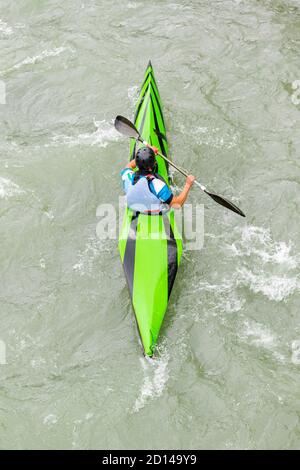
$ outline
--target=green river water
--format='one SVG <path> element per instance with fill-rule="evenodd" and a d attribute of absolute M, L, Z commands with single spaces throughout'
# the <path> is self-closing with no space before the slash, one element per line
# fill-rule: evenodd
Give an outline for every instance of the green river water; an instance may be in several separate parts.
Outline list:
<path fill-rule="evenodd" d="M 1 0 L 0 11 L 0 313 L 1 317 L 0 412 L 0 449 L 158 449 L 294 449 L 300 447 L 300 291 L 299 264 L 300 166 L 299 162 L 300 84 L 300 1 L 286 0 L 162 1 L 54 0 Z M 152 60 L 163 103 L 172 157 L 215 191 L 228 196 L 248 214 L 246 220 L 230 213 L 193 188 L 189 202 L 205 204 L 205 243 L 202 251 L 185 251 L 162 329 L 156 359 L 150 362 L 143 357 L 115 239 L 98 240 L 96 211 L 99 204 L 112 202 L 116 207 L 121 190 L 119 172 L 128 158 L 129 141 L 118 135 L 111 124 L 118 113 L 132 118 L 147 60 Z M 175 174 L 176 186 L 181 189 L 185 180 Z"/>

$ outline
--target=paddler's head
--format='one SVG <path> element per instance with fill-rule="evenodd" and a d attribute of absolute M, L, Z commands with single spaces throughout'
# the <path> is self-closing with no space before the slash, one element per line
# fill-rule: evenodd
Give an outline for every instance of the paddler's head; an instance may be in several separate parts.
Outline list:
<path fill-rule="evenodd" d="M 153 172 L 155 168 L 156 161 L 155 156 L 155 154 L 152 148 L 147 147 L 143 147 L 138 150 L 138 151 L 136 155 L 136 164 L 140 172 Z"/>

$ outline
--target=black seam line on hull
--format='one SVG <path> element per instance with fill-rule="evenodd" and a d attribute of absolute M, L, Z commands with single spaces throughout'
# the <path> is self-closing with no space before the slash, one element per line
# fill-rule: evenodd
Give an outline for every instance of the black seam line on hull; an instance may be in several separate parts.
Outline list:
<path fill-rule="evenodd" d="M 152 94 L 151 95 L 151 100 L 153 111 L 154 118 L 155 124 L 155 126 L 158 130 L 159 128 L 159 126 L 157 117 L 156 110 L 153 99 Z M 162 153 L 167 156 L 167 154 L 162 137 L 158 135 L 157 135 L 160 145 Z"/>
<path fill-rule="evenodd" d="M 152 70 L 150 70 L 149 73 L 148 73 L 146 78 L 144 81 L 143 85 L 143 87 L 146 82 L 146 79 L 148 79 L 151 74 L 150 81 L 152 84 L 153 82 L 156 88 L 156 90 L 159 94 L 158 90 L 158 86 L 154 75 L 154 71 Z"/>
<path fill-rule="evenodd" d="M 151 83 L 153 87 L 154 93 L 155 91 L 156 99 L 159 97 L 159 91 L 156 83 L 155 80 L 151 82 Z"/>
<path fill-rule="evenodd" d="M 171 293 L 177 272 L 178 267 L 177 256 L 177 245 L 171 225 L 171 224 L 167 215 L 163 216 L 163 217 L 167 239 L 168 263 L 168 300 L 170 297 Z"/>
<path fill-rule="evenodd" d="M 140 97 L 139 100 L 140 100 L 138 106 L 137 110 L 135 114 L 134 120 L 136 120 L 138 115 L 138 112 L 141 106 L 146 93 L 147 93 L 149 87 L 152 82 L 149 79 L 149 82 L 143 93 Z M 158 91 L 158 89 L 153 73 L 150 71 L 147 75 L 142 85 L 140 90 L 142 91 L 144 87 L 146 82 L 150 75 L 152 75 L 151 76 L 156 87 Z"/>
<path fill-rule="evenodd" d="M 133 214 L 130 222 L 130 226 L 126 245 L 123 263 L 126 278 L 130 292 L 132 298 L 133 295 L 134 270 L 135 262 L 136 237 L 138 217 L 138 214 Z"/>
<path fill-rule="evenodd" d="M 151 75 L 151 77 L 157 88 L 157 86 L 156 82 L 153 72 L 152 68 L 147 74 L 145 77 L 141 87 L 141 91 L 142 90 L 146 82 L 150 75 Z"/>
<path fill-rule="evenodd" d="M 144 101 L 145 96 L 149 88 L 150 84 L 150 81 L 146 88 L 144 93 L 143 94 L 140 98 L 140 99 L 139 103 L 135 112 L 134 119 L 134 123 L 136 123 L 141 108 Z"/>
<path fill-rule="evenodd" d="M 155 97 L 160 113 L 161 117 L 164 127 L 165 129 L 165 124 L 164 117 L 162 111 L 161 105 L 154 87 L 152 87 L 153 89 L 153 93 Z"/>
<path fill-rule="evenodd" d="M 147 112 L 150 99 L 150 94 L 148 94 L 147 101 L 145 103 L 145 108 L 141 123 L 139 128 L 139 132 L 142 138 L 143 134 L 143 130 L 145 122 Z"/>
<path fill-rule="evenodd" d="M 150 70 L 145 77 L 142 84 L 140 89 L 142 90 L 145 85 L 146 82 L 151 72 L 151 70 Z"/>
<path fill-rule="evenodd" d="M 163 140 L 161 137 L 162 136 L 157 135 L 162 153 L 162 154 L 167 156 L 167 155 Z M 153 99 L 151 94 L 151 101 L 153 109 L 153 114 L 154 116 L 155 126 L 158 130 L 159 128 L 158 122 L 155 109 Z M 168 162 L 165 161 L 166 168 L 168 173 L 169 173 L 169 166 Z"/>

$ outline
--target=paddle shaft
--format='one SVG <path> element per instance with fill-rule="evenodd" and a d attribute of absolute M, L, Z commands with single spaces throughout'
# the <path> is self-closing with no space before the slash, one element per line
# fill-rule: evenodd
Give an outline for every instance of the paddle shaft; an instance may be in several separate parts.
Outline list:
<path fill-rule="evenodd" d="M 156 153 L 161 157 L 169 164 L 173 167 L 179 172 L 186 177 L 190 176 L 189 175 L 186 171 L 182 169 L 175 164 L 165 156 L 159 152 Z M 203 191 L 207 190 L 206 189 L 206 187 L 196 180 L 193 182 Z M 138 140 L 146 146 L 149 147 L 151 147 L 149 143 L 147 141 L 143 141 L 140 137 Z"/>
<path fill-rule="evenodd" d="M 144 145 L 148 147 L 151 147 L 148 142 L 143 140 L 139 132 L 136 128 L 134 124 L 126 118 L 120 115 L 115 118 L 115 128 L 122 134 L 128 137 L 133 138 L 139 141 Z M 225 198 L 207 190 L 206 187 L 199 182 L 195 180 L 194 183 L 206 194 L 211 197 L 214 201 L 232 211 L 244 217 L 245 215 L 237 206 Z M 164 155 L 158 152 L 156 153 L 167 162 L 179 172 L 186 177 L 190 176 L 186 171 L 179 167 L 171 161 Z"/>

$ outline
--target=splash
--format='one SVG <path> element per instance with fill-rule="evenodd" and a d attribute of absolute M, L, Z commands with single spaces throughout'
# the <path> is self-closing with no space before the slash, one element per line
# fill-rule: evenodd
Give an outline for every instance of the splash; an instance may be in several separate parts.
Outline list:
<path fill-rule="evenodd" d="M 216 283 L 212 284 L 206 281 L 197 281 L 197 285 L 194 289 L 195 293 L 196 291 L 205 292 L 210 299 L 206 299 L 212 310 L 217 316 L 220 311 L 226 313 L 232 313 L 240 311 L 245 303 L 245 299 L 242 298 L 238 293 L 236 289 L 236 280 L 233 276 L 231 279 L 223 279 L 221 283 L 217 284 Z M 195 319 L 198 320 L 198 313 Z"/>
<path fill-rule="evenodd" d="M 104 120 L 99 121 L 93 120 L 96 130 L 90 133 L 84 133 L 77 136 L 55 135 L 52 139 L 52 145 L 56 146 L 65 145 L 69 147 L 82 146 L 92 146 L 107 147 L 108 143 L 119 139 L 119 135 L 115 129 L 112 122 L 108 122 Z"/>
<path fill-rule="evenodd" d="M 39 54 L 35 56 L 29 56 L 24 59 L 16 64 L 9 68 L 4 71 L 0 72 L 0 75 L 22 68 L 24 66 L 28 65 L 32 65 L 42 61 L 46 58 L 50 57 L 54 57 L 61 54 L 63 52 L 67 50 L 67 48 L 65 47 L 59 47 L 52 50 L 45 50 L 43 51 Z"/>
<path fill-rule="evenodd" d="M 244 323 L 242 332 L 239 336 L 241 340 L 250 344 L 258 348 L 264 349 L 270 352 L 278 362 L 284 363 L 285 359 L 283 355 L 278 351 L 279 345 L 279 339 L 276 333 L 272 332 L 269 328 L 259 323 L 252 320 L 245 320 Z"/>
<path fill-rule="evenodd" d="M 24 193 L 24 192 L 18 185 L 14 183 L 10 180 L 2 177 L 0 177 L 0 198 L 5 199 L 7 199 L 13 196 L 18 195 Z"/>
<path fill-rule="evenodd" d="M 94 264 L 95 262 L 100 256 L 103 251 L 110 252 L 112 248 L 111 245 L 111 240 L 99 240 L 98 238 L 94 238 L 90 237 L 84 249 L 78 255 L 78 260 L 73 266 L 73 270 L 81 276 L 92 273 Z"/>
<path fill-rule="evenodd" d="M 239 276 L 238 279 L 238 284 L 243 285 L 248 287 L 255 293 L 261 293 L 270 299 L 277 302 L 282 301 L 288 298 L 291 294 L 300 289 L 300 284 L 297 277 L 279 276 L 273 275 L 269 275 L 262 271 L 258 273 L 255 273 L 248 269 L 245 268 L 238 271 Z"/>
<path fill-rule="evenodd" d="M 43 424 L 46 425 L 52 425 L 56 424 L 58 420 L 57 416 L 53 414 L 50 414 L 46 416 L 45 417 L 43 421 Z"/>
<path fill-rule="evenodd" d="M 7 23 L 0 19 L 0 35 L 4 35 L 2 36 L 7 37 L 13 34 L 13 30 Z"/>
<path fill-rule="evenodd" d="M 267 349 L 272 349 L 277 343 L 277 336 L 273 333 L 266 327 L 254 321 L 246 320 L 244 323 L 244 329 L 240 337 L 245 340 L 248 339 L 250 340 L 250 343 L 258 347 L 263 347 Z"/>
<path fill-rule="evenodd" d="M 139 87 L 137 86 L 133 86 L 128 89 L 128 97 L 131 105 L 134 106 L 135 106 L 138 100 L 139 94 Z"/>
<path fill-rule="evenodd" d="M 299 255 L 291 255 L 292 245 L 283 241 L 276 242 L 272 238 L 270 229 L 262 227 L 252 226 L 246 226 L 242 228 L 241 236 L 239 240 L 227 246 L 233 255 L 241 257 L 245 256 L 249 257 L 253 255 L 258 257 L 263 263 L 285 264 L 288 268 L 296 268 L 299 262 Z"/>
<path fill-rule="evenodd" d="M 294 340 L 292 343 L 291 347 L 292 349 L 292 353 L 291 360 L 293 364 L 298 365 L 300 364 L 300 340 Z"/>
<path fill-rule="evenodd" d="M 134 2 L 128 2 L 127 7 L 129 9 L 136 9 L 141 6 L 141 3 L 140 2 L 136 2 L 132 1 Z"/>
<path fill-rule="evenodd" d="M 266 296 L 270 300 L 278 302 L 285 300 L 296 291 L 300 289 L 300 284 L 297 272 L 295 270 L 299 265 L 299 255 L 293 252 L 293 247 L 291 243 L 283 241 L 274 241 L 268 228 L 253 226 L 246 226 L 238 229 L 238 241 L 226 246 L 226 250 L 234 256 L 241 258 L 244 263 L 244 267 L 239 267 L 234 274 L 237 287 L 241 286 L 245 286 L 255 293 L 260 293 Z"/>
<path fill-rule="evenodd" d="M 239 133 L 227 133 L 223 130 L 219 128 L 215 128 L 203 127 L 199 126 L 192 129 L 188 131 L 185 128 L 184 133 L 189 132 L 192 137 L 196 140 L 197 144 L 202 145 L 206 145 L 210 147 L 217 148 L 221 148 L 230 149 L 238 145 L 239 138 Z"/>
<path fill-rule="evenodd" d="M 140 358 L 141 365 L 144 373 L 144 380 L 140 390 L 140 393 L 138 397 L 135 402 L 133 410 L 134 412 L 138 412 L 148 404 L 152 400 L 161 396 L 164 390 L 169 377 L 169 372 L 168 368 L 169 360 L 169 355 L 165 350 L 158 359 L 148 360 L 145 358 Z"/>

